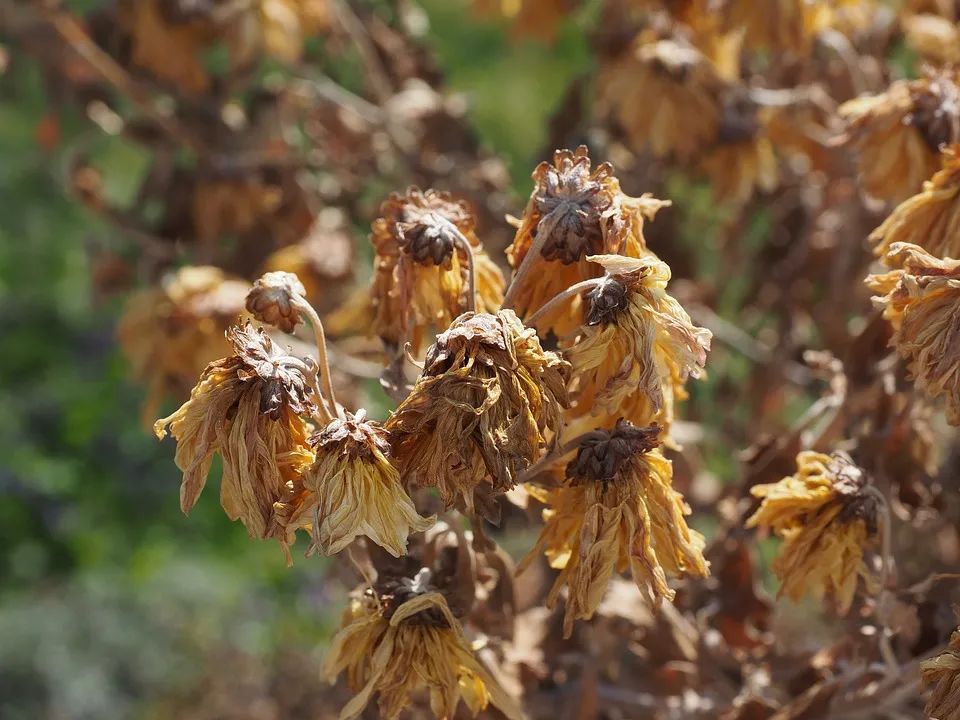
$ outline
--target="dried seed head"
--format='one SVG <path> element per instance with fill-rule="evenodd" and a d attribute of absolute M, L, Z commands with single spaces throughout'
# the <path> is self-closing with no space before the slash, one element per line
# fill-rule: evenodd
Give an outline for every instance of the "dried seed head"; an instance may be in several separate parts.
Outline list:
<path fill-rule="evenodd" d="M 605 192 L 604 181 L 613 175 L 613 167 L 608 163 L 603 163 L 593 170 L 586 146 L 580 146 L 573 154 L 568 150 L 556 150 L 553 164 L 541 163 L 533 174 L 536 184 L 533 200 L 541 216 L 534 234 L 546 233 L 548 237 L 540 253 L 548 260 L 557 260 L 567 265 L 576 262 L 602 244 L 601 217 L 611 206 L 612 198 L 609 192 Z"/>
<path fill-rule="evenodd" d="M 944 73 L 932 74 L 926 83 L 916 85 L 916 90 L 913 96 L 913 107 L 904 119 L 904 123 L 918 129 L 932 151 L 937 152 L 942 146 L 960 141 L 960 90 L 952 77 Z"/>
<path fill-rule="evenodd" d="M 381 426 L 366 420 L 366 410 L 360 409 L 355 415 L 334 419 L 322 430 L 314 434 L 310 440 L 311 445 L 319 452 L 335 447 L 348 459 L 353 460 L 358 458 L 371 459 L 376 451 L 388 456 L 390 449 L 388 434 Z"/>
<path fill-rule="evenodd" d="M 314 409 L 313 384 L 309 377 L 316 374 L 316 367 L 311 358 L 300 359 L 277 347 L 263 329 L 247 323 L 243 326 L 236 326 L 227 331 L 227 337 L 233 347 L 240 365 L 237 372 L 241 380 L 259 380 L 262 384 L 260 395 L 260 411 L 273 419 L 279 418 L 281 408 L 285 406 L 297 414 L 307 414 Z"/>
<path fill-rule="evenodd" d="M 438 336 L 434 344 L 428 351 L 424 365 L 424 374 L 432 376 L 446 372 L 453 360 L 459 355 L 475 357 L 477 361 L 489 366 L 509 364 L 508 348 L 510 344 L 507 327 L 496 315 L 470 312 L 462 315 L 445 331 Z"/>
<path fill-rule="evenodd" d="M 610 481 L 616 479 L 625 465 L 639 455 L 645 454 L 660 444 L 659 435 L 662 429 L 658 424 L 652 424 L 647 427 L 638 427 L 626 420 L 620 419 L 613 430 L 598 430 L 590 434 L 581 442 L 575 459 L 569 463 L 566 470 L 567 476 L 575 481 Z"/>
<path fill-rule="evenodd" d="M 440 590 L 432 583 L 433 575 L 430 569 L 425 567 L 419 569 L 413 577 L 392 577 L 378 578 L 375 589 L 380 601 L 384 617 L 390 620 L 399 607 L 410 600 Z M 435 607 L 428 607 L 405 620 L 407 624 L 420 625 L 434 627 L 449 627 L 449 623 L 441 612 Z"/>
<path fill-rule="evenodd" d="M 305 296 L 306 290 L 295 274 L 281 271 L 267 272 L 255 282 L 246 299 L 246 308 L 257 320 L 276 327 L 284 332 L 291 333 L 302 319 L 296 300 Z"/>
<path fill-rule="evenodd" d="M 465 201 L 457 200 L 449 193 L 429 189 L 424 192 L 417 188 L 410 188 L 405 195 L 392 194 L 381 207 L 381 217 L 374 225 L 374 234 L 385 232 L 390 234 L 402 252 L 421 265 L 436 265 L 449 269 L 456 240 L 451 224 L 464 235 L 474 232 L 475 222 L 474 217 Z"/>
<path fill-rule="evenodd" d="M 603 282 L 588 293 L 586 298 L 587 302 L 585 316 L 585 325 L 592 326 L 612 322 L 616 315 L 627 308 L 629 300 L 629 291 L 626 285 L 613 278 L 607 277 Z"/>

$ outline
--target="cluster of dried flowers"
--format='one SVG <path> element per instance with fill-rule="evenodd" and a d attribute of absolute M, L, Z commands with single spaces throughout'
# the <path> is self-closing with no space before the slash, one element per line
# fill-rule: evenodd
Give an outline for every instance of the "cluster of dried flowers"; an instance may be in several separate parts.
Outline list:
<path fill-rule="evenodd" d="M 464 709 L 474 716 L 713 718 L 732 720 L 866 717 L 960 719 L 960 659 L 953 606 L 960 598 L 960 460 L 949 427 L 960 424 L 960 84 L 960 15 L 952 2 L 850 0 L 711 0 L 603 0 L 590 37 L 597 60 L 593 83 L 575 82 L 549 130 L 553 147 L 572 147 L 589 137 L 591 152 L 559 150 L 533 171 L 533 189 L 520 217 L 508 217 L 503 167 L 481 150 L 418 41 L 413 3 L 398 3 L 393 19 L 346 0 L 266 0 L 237 4 L 147 0 L 114 4 L 83 19 L 40 5 L 14 12 L 12 27 L 52 76 L 69 67 L 67 89 L 97 126 L 150 148 L 154 162 L 133 209 L 111 206 L 98 170 L 80 154 L 69 173 L 74 192 L 141 248 L 137 270 L 154 285 L 130 298 L 119 336 L 137 378 L 149 387 L 146 416 L 170 396 L 190 399 L 154 428 L 175 438 L 184 512 L 194 506 L 219 455 L 221 506 L 255 538 L 277 540 L 288 562 L 301 535 L 308 555 L 332 556 L 361 575 L 327 655 L 323 676 L 337 684 L 337 712 L 324 706 L 317 716 L 361 717 L 377 701 L 382 716 L 453 717 Z M 365 98 L 331 81 L 266 83 L 258 69 L 273 63 L 318 65 L 315 35 L 328 53 L 355 52 L 364 66 Z M 475 1 L 480 17 L 504 17 L 516 36 L 553 40 L 576 1 Z M 375 175 L 388 187 L 420 183 L 384 199 L 368 236 L 373 258 L 369 284 L 349 288 L 354 262 L 350 226 L 370 221 L 363 178 Z M 684 246 L 695 211 L 654 197 L 696 200 L 688 181 L 707 180 L 715 233 Z M 713 333 L 719 341 L 708 402 L 682 404 L 705 370 Z M 396 406 L 376 420 L 357 378 L 376 378 Z M 712 470 L 744 446 L 737 483 L 711 490 Z M 929 64 L 909 78 L 894 72 L 888 58 L 905 47 Z M 790 603 L 775 604 L 763 590 L 769 534 L 778 539 L 769 567 Z M 200 60 L 216 46 L 227 49 L 219 74 Z M 104 279 L 132 273 L 102 254 Z M 754 338 L 706 308 L 725 308 Z"/>

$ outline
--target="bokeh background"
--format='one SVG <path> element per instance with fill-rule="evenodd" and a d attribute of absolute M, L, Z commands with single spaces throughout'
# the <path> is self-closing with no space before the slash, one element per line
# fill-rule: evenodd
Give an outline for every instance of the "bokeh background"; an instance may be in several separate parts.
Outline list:
<path fill-rule="evenodd" d="M 54 103 L 40 64 L 0 24 L 0 548 L 0 717 L 13 720 L 129 718 L 315 718 L 331 712 L 317 672 L 325 644 L 337 624 L 347 589 L 320 560 L 300 560 L 290 569 L 274 544 L 250 542 L 240 524 L 230 523 L 209 490 L 187 519 L 178 509 L 179 474 L 172 461 L 173 446 L 157 442 L 139 417 L 146 390 L 133 380 L 116 343 L 116 328 L 126 298 L 142 278 L 105 291 L 99 261 L 105 248 L 124 247 L 115 227 L 77 200 L 70 167 L 79 147 L 103 180 L 102 194 L 118 206 L 131 203 L 149 167 L 150 154 L 131 140 L 101 132 L 75 105 Z M 856 205 L 857 225 L 841 212 L 824 228 L 811 226 L 796 188 L 736 210 L 716 200 L 703 180 L 660 165 L 653 174 L 638 172 L 622 177 L 625 193 L 651 192 L 674 201 L 650 228 L 651 247 L 674 267 L 674 291 L 717 336 L 706 381 L 694 383 L 685 409 L 687 455 L 677 459 L 677 481 L 695 508 L 693 524 L 709 535 L 712 520 L 705 514 L 723 487 L 742 480 L 740 449 L 796 420 L 823 388 L 806 374 L 765 397 L 764 382 L 798 367 L 802 349 L 845 341 L 817 319 L 831 318 L 837 326 L 860 322 L 870 303 L 865 290 L 837 269 L 837 258 L 866 257 L 864 234 L 880 215 L 876 207 L 861 207 L 851 178 L 819 207 Z M 422 0 L 419 43 L 432 58 L 446 95 L 465 105 L 465 124 L 482 151 L 502 162 L 508 176 L 498 206 L 519 217 L 531 186 L 530 173 L 559 140 L 568 145 L 599 139 L 570 129 L 575 109 L 596 69 L 598 48 L 617 40 L 596 32 L 601 2 L 584 2 L 556 21 L 547 37 L 519 33 L 507 19 L 485 15 L 467 0 Z M 356 248 L 355 275 L 360 284 L 369 273 L 367 233 L 383 195 L 396 188 L 373 170 L 359 180 L 349 231 Z M 348 53 L 324 64 L 329 77 L 360 97 L 367 92 L 356 58 Z M 888 58 L 893 76 L 915 74 L 915 58 L 900 42 Z M 359 396 L 376 416 L 388 410 L 375 381 L 357 382 Z M 394 2 L 362 2 L 363 12 L 391 14 Z M 510 235 L 505 220 L 493 228 L 488 220 L 479 237 Z M 324 38 L 310 38 L 305 54 L 324 55 Z M 801 610 L 795 624 L 813 637 L 817 631 Z M 64 5 L 83 14 L 97 2 L 69 2 Z M 2 2 L 0 17 L 10 20 L 17 2 Z M 265 72 L 288 78 L 290 69 L 274 63 Z M 757 566 L 769 588 L 774 585 L 762 561 Z M 851 311 L 842 317 L 835 311 L 840 298 Z M 770 558 L 769 544 L 759 544 L 761 560 Z M 490 249 L 499 260 L 503 242 Z M 517 548 L 530 547 L 522 533 Z"/>

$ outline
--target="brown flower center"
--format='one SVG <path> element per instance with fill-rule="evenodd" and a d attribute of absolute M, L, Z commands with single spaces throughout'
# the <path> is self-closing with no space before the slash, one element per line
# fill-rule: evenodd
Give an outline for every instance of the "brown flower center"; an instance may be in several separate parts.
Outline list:
<path fill-rule="evenodd" d="M 382 580 L 378 580 L 376 591 L 379 597 L 384 617 L 389 620 L 399 608 L 404 603 L 417 597 L 434 592 L 438 592 L 438 588 L 434 585 L 431 570 L 427 568 L 422 568 L 412 577 L 387 577 Z M 404 621 L 408 624 L 435 627 L 450 627 L 442 612 L 435 608 L 429 608 L 415 614 Z"/>
<path fill-rule="evenodd" d="M 577 482 L 607 482 L 616 479 L 624 467 L 634 458 L 650 451 L 659 445 L 660 426 L 655 423 L 643 428 L 636 426 L 624 419 L 620 419 L 613 430 L 598 430 L 588 434 L 581 442 L 576 458 L 567 465 L 566 472 L 567 476 Z"/>
<path fill-rule="evenodd" d="M 954 82 L 944 75 L 932 77 L 926 90 L 917 95 L 914 100 L 914 110 L 905 117 L 906 124 L 916 127 L 932 150 L 939 151 L 940 147 L 960 140 L 960 90 Z"/>
<path fill-rule="evenodd" d="M 611 278 L 605 278 L 601 283 L 587 294 L 587 306 L 585 318 L 587 326 L 593 326 L 612 322 L 618 313 L 626 309 L 629 299 L 629 292 L 626 286 L 618 280 Z"/>

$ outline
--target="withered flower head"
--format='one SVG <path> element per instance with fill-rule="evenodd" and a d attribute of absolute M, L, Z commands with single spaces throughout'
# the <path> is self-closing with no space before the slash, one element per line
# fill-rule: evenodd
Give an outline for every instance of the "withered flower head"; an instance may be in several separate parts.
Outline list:
<path fill-rule="evenodd" d="M 714 64 L 697 49 L 673 40 L 651 40 L 643 33 L 636 39 L 633 51 L 620 61 L 605 70 L 600 79 L 601 107 L 615 118 L 625 131 L 633 147 L 639 149 L 648 146 L 655 156 L 675 158 L 683 163 L 693 162 L 716 140 L 723 111 L 723 99 L 728 91 L 728 84 L 720 77 Z M 655 98 L 656 111 L 652 113 L 650 105 Z"/>
<path fill-rule="evenodd" d="M 143 407 L 143 417 L 148 426 L 152 424 L 162 400 L 169 394 L 182 401 L 206 365 L 229 352 L 230 347 L 224 338 L 225 331 L 244 314 L 244 298 L 250 286 L 246 281 L 230 277 L 218 268 L 207 266 L 187 266 L 164 278 L 159 287 L 139 291 L 130 297 L 118 326 L 118 341 L 136 379 L 147 383 L 148 394 Z"/>
<path fill-rule="evenodd" d="M 908 368 L 920 388 L 933 398 L 945 395 L 949 423 L 960 424 L 960 355 L 956 350 L 960 331 L 960 260 L 936 258 L 920 247 L 904 243 L 895 243 L 887 250 L 888 263 L 901 269 L 867 277 L 867 285 L 879 295 L 873 299 L 883 310 L 884 317 L 891 322 L 894 330 L 890 343 L 908 363 Z"/>
<path fill-rule="evenodd" d="M 541 163 L 533 173 L 535 185 L 512 245 L 507 250 L 507 257 L 516 272 L 526 263 L 530 269 L 515 276 L 516 287 L 511 286 L 511 297 L 519 315 L 524 318 L 543 305 L 551 298 L 575 283 L 599 275 L 599 270 L 586 261 L 587 255 L 616 252 L 636 257 L 646 250 L 642 231 L 644 219 L 652 219 L 658 210 L 669 203 L 646 196 L 632 198 L 623 194 L 610 164 L 605 162 L 593 169 L 586 146 L 581 146 L 575 151 L 557 150 L 552 163 Z M 552 328 L 562 336 L 576 325 L 561 315 L 551 318 L 542 325 L 543 329 Z M 538 255 L 530 258 L 526 256 L 539 247 Z"/>
<path fill-rule="evenodd" d="M 842 139 L 859 153 L 861 179 L 865 190 L 871 195 L 880 199 L 900 201 L 918 192 L 924 182 L 936 172 L 940 164 L 939 149 L 943 145 L 960 141 L 960 93 L 954 72 L 943 71 L 910 81 L 895 81 L 884 93 L 849 100 L 838 109 L 848 124 Z"/>
<path fill-rule="evenodd" d="M 429 332 L 435 332 L 445 327 L 465 309 L 468 289 L 468 264 L 465 250 L 457 241 L 457 231 L 470 242 L 476 274 L 476 307 L 479 312 L 492 312 L 501 304 L 504 282 L 500 271 L 487 255 L 475 233 L 475 219 L 466 203 L 447 193 L 411 188 L 403 195 L 393 194 L 380 206 L 381 217 L 373 223 L 371 237 L 375 252 L 375 274 L 370 294 L 373 317 L 372 329 L 391 347 L 402 347 L 404 342 L 410 341 L 417 354 Z"/>
<path fill-rule="evenodd" d="M 441 335 L 427 353 L 424 368 L 411 394 L 402 402 L 388 422 L 397 465 L 405 479 L 421 486 L 436 486 L 445 505 L 449 507 L 460 499 L 471 513 L 475 508 L 475 493 L 483 484 L 485 493 L 499 494 L 513 486 L 516 476 L 538 457 L 547 440 L 547 432 L 558 433 L 566 400 L 565 387 L 569 365 L 555 353 L 543 350 L 535 331 L 524 327 L 511 310 L 502 310 L 495 315 L 465 312 Z"/>
<path fill-rule="evenodd" d="M 878 499 L 869 490 L 867 476 L 845 453 L 826 454 L 805 450 L 797 455 L 797 473 L 776 483 L 755 486 L 751 491 L 754 496 L 763 499 L 759 509 L 747 520 L 746 527 L 768 527 L 783 540 L 781 551 L 772 566 L 782 583 L 779 593 L 797 601 L 808 593 L 819 599 L 828 593 L 834 596 L 839 614 L 845 614 L 851 606 L 856 590 L 858 577 L 863 577 L 870 587 L 874 582 L 863 559 L 864 551 L 876 534 L 878 525 Z"/>
<path fill-rule="evenodd" d="M 564 627 L 564 636 L 570 636 L 575 619 L 589 619 L 597 609 L 614 573 L 630 569 L 635 582 L 652 604 L 675 595 L 667 584 L 667 576 L 686 574 L 703 577 L 710 572 L 703 556 L 704 537 L 687 526 L 685 515 L 690 512 L 681 495 L 672 489 L 672 465 L 658 450 L 660 427 L 655 424 L 642 428 L 620 419 L 613 430 L 597 430 L 581 437 L 576 457 L 567 465 L 564 485 L 551 490 L 531 489 L 532 493 L 548 506 L 542 513 L 545 524 L 535 547 L 519 566 L 521 570 L 543 551 L 552 567 L 561 570 L 547 599 L 548 606 L 554 606 L 564 586 L 568 589 Z"/>
<path fill-rule="evenodd" d="M 937 720 L 960 720 L 960 630 L 953 633 L 948 648 L 938 656 L 924 662 L 920 666 L 922 681 L 925 687 L 933 684 L 934 688 L 924 710 L 928 716 Z"/>
<path fill-rule="evenodd" d="M 828 28 L 849 32 L 866 24 L 871 15 L 867 10 L 856 7 L 863 4 L 863 0 L 773 0 L 764 4 L 761 11 L 749 0 L 728 0 L 722 4 L 721 17 L 724 29 L 739 30 L 744 33 L 744 45 L 750 49 L 764 48 L 778 52 L 808 53 L 811 43 L 818 33 Z"/>
<path fill-rule="evenodd" d="M 256 280 L 246 299 L 246 307 L 255 319 L 273 326 L 287 333 L 291 333 L 302 319 L 301 312 L 296 305 L 296 299 L 305 297 L 306 290 L 296 275 L 282 271 L 267 272 Z"/>
<path fill-rule="evenodd" d="M 339 720 L 351 720 L 360 716 L 375 694 L 379 693 L 379 710 L 382 717 L 392 720 L 411 704 L 411 695 L 420 688 L 428 690 L 431 710 L 437 718 L 453 718 L 462 699 L 473 716 L 492 704 L 511 720 L 519 720 L 524 717 L 521 709 L 476 657 L 464 632 L 442 592 L 436 587 L 430 570 L 423 567 L 411 577 L 378 577 L 377 586 L 353 601 L 342 628 L 335 638 L 325 663 L 324 673 L 332 683 L 345 670 L 348 684 L 357 694 L 341 711 Z"/>
<path fill-rule="evenodd" d="M 945 148 L 941 155 L 943 166 L 930 180 L 924 182 L 920 192 L 901 203 L 878 228 L 871 233 L 870 240 L 876 243 L 875 251 L 888 265 L 895 262 L 895 255 L 888 255 L 892 245 L 899 243 L 908 243 L 919 246 L 933 255 L 941 257 L 960 257 L 960 163 L 957 153 L 960 146 Z"/>
<path fill-rule="evenodd" d="M 624 417 L 640 424 L 656 421 L 669 428 L 673 415 L 673 402 L 686 396 L 684 385 L 688 376 L 700 377 L 710 347 L 711 333 L 694 325 L 679 303 L 665 291 L 671 272 L 667 265 L 650 255 L 638 259 L 611 255 L 589 257 L 607 272 L 606 278 L 587 296 L 586 323 L 577 339 L 566 353 L 576 379 L 576 401 L 570 412 L 574 416 Z"/>
<path fill-rule="evenodd" d="M 333 420 L 322 430 L 309 439 L 315 455 L 314 463 L 303 472 L 301 483 L 309 499 L 295 503 L 293 517 L 286 517 L 286 525 L 292 529 L 312 521 L 313 550 L 319 549 L 325 556 L 339 552 L 359 536 L 364 535 L 394 556 L 404 555 L 410 532 L 422 532 L 433 524 L 435 518 L 423 518 L 418 515 L 412 501 L 403 488 L 398 473 L 388 458 L 390 448 L 386 431 L 374 422 L 365 419 L 365 413 L 361 409 L 356 416 Z"/>
<path fill-rule="evenodd" d="M 295 358 L 276 347 L 265 332 L 248 324 L 227 331 L 234 355 L 210 364 L 202 374 L 188 401 L 169 417 L 158 420 L 153 427 L 158 438 L 162 438 L 169 432 L 177 439 L 176 464 L 183 472 L 181 507 L 185 513 L 195 504 L 205 484 L 214 453 L 222 455 L 221 503 L 228 517 L 241 520 L 252 537 L 265 538 L 275 533 L 274 504 L 286 496 L 289 486 L 314 459 L 307 443 L 308 426 L 301 416 L 314 410 L 310 376 L 316 372 L 312 361 Z"/>

